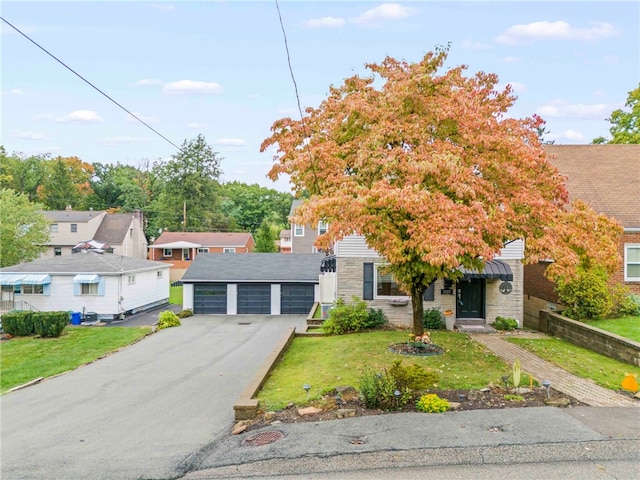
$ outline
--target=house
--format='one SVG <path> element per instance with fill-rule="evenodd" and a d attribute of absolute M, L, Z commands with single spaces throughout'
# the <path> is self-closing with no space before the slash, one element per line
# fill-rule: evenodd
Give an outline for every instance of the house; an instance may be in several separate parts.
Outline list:
<path fill-rule="evenodd" d="M 41 211 L 49 222 L 50 238 L 46 251 L 42 254 L 41 258 L 49 258 L 72 254 L 75 247 L 88 243 L 98 246 L 107 246 L 111 253 L 142 259 L 146 259 L 147 241 L 144 234 L 142 213 L 139 209 L 130 213 L 110 214 L 105 211 L 76 211 L 68 209 L 61 211 Z"/>
<path fill-rule="evenodd" d="M 278 248 L 280 253 L 292 253 L 292 242 L 291 235 L 292 233 L 291 229 L 280 230 Z"/>
<path fill-rule="evenodd" d="M 623 226 L 623 234 L 620 239 L 618 251 L 622 262 L 618 270 L 611 279 L 614 283 L 625 285 L 636 294 L 640 294 L 640 145 L 627 145 L 606 144 L 602 145 L 548 145 L 544 147 L 551 161 L 567 179 L 567 186 L 570 200 L 579 199 L 590 205 L 595 211 L 616 219 Z M 524 268 L 525 320 L 536 325 L 539 309 L 561 310 L 555 290 L 555 284 L 547 280 L 544 274 L 547 264 L 543 263 L 528 265 Z"/>
<path fill-rule="evenodd" d="M 306 254 L 250 253 L 243 255 L 219 255 L 204 252 L 195 258 L 182 278 L 183 288 L 183 309 L 191 308 L 197 314 L 268 314 L 272 315 L 289 314 L 308 314 L 319 297 L 319 279 L 320 269 L 324 254 Z"/>
<path fill-rule="evenodd" d="M 508 243 L 493 260 L 485 262 L 483 270 L 479 272 L 462 269 L 463 275 L 456 283 L 449 280 L 438 279 L 424 294 L 423 309 L 437 308 L 442 312 L 451 311 L 450 319 L 459 329 L 480 330 L 500 316 L 515 318 L 522 326 L 523 312 L 523 297 L 522 293 L 524 245 L 522 239 Z M 376 251 L 367 246 L 364 236 L 350 235 L 337 242 L 334 256 L 325 258 L 326 274 L 333 276 L 335 283 L 335 297 L 349 302 L 354 296 L 365 300 L 370 308 L 382 309 L 391 324 L 409 327 L 412 323 L 412 309 L 410 297 L 399 289 L 391 275 L 380 271 L 386 262 Z"/>
<path fill-rule="evenodd" d="M 148 259 L 155 261 L 166 262 L 172 264 L 171 275 L 171 281 L 180 280 L 198 254 L 203 253 L 251 253 L 256 245 L 251 233 L 243 232 L 172 232 L 164 231 L 149 247 Z"/>
<path fill-rule="evenodd" d="M 292 222 L 290 231 L 291 251 L 293 253 L 314 253 L 318 252 L 315 243 L 318 237 L 326 232 L 328 228 L 328 222 L 321 221 L 316 225 L 301 225 L 293 223 Z M 299 199 L 294 199 L 291 207 L 289 216 L 291 217 L 296 209 L 303 201 Z M 283 237 L 281 232 L 281 242 Z"/>
<path fill-rule="evenodd" d="M 78 254 L 56 256 L 0 269 L 1 298 L 3 311 L 14 310 L 69 311 L 91 313 L 98 319 L 111 320 L 123 314 L 135 313 L 168 303 L 170 287 L 169 272 L 170 264 L 157 262 L 120 255 L 86 250 Z"/>

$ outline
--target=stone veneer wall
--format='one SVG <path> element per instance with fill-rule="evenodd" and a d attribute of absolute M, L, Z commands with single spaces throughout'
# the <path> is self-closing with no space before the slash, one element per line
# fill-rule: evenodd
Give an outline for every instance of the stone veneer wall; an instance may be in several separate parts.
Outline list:
<path fill-rule="evenodd" d="M 539 330 L 601 354 L 632 365 L 640 366 L 640 343 L 597 328 L 547 310 L 541 310 L 539 314 Z"/>

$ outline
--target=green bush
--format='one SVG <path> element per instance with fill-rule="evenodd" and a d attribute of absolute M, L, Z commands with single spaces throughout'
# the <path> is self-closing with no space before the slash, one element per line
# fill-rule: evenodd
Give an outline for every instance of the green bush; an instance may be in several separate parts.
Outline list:
<path fill-rule="evenodd" d="M 420 411 L 430 413 L 439 413 L 448 411 L 450 407 L 449 403 L 446 399 L 442 399 L 435 394 L 427 394 L 422 396 L 418 402 L 417 401 L 416 408 Z"/>
<path fill-rule="evenodd" d="M 177 313 L 177 316 L 180 318 L 186 318 L 194 315 L 192 309 L 184 309 Z"/>
<path fill-rule="evenodd" d="M 627 287 L 615 289 L 614 294 L 615 312 L 617 316 L 621 317 L 624 316 L 640 316 L 640 295 L 630 293 Z"/>
<path fill-rule="evenodd" d="M 491 324 L 496 330 L 507 331 L 514 330 L 518 328 L 518 323 L 516 319 L 503 317 L 501 316 L 497 316 L 495 321 Z"/>
<path fill-rule="evenodd" d="M 389 410 L 394 408 L 401 409 L 412 397 L 411 391 L 407 389 L 401 391 L 397 386 L 394 378 L 390 373 L 385 370 L 379 373 L 375 373 L 371 370 L 365 370 L 359 379 L 359 389 L 361 396 L 363 402 L 367 408 L 379 408 L 385 410 Z M 397 389 L 400 393 L 399 398 L 394 394 Z"/>
<path fill-rule="evenodd" d="M 394 378 L 397 389 L 402 391 L 407 390 L 425 390 L 431 387 L 439 381 L 439 373 L 427 371 L 424 367 L 414 364 L 406 366 L 402 364 L 401 360 L 395 360 L 388 373 Z"/>
<path fill-rule="evenodd" d="M 69 313 L 64 311 L 56 311 L 52 312 L 35 312 L 32 314 L 32 318 L 35 334 L 43 338 L 52 337 L 59 337 L 62 333 L 69 322 Z"/>
<path fill-rule="evenodd" d="M 564 315 L 576 320 L 589 320 L 606 318 L 613 312 L 615 307 L 613 295 L 608 283 L 609 277 L 605 270 L 601 268 L 595 268 L 587 270 L 580 268 L 576 276 L 572 281 L 565 283 L 559 283 L 557 289 L 558 296 L 561 304 L 568 306 L 562 313 Z"/>
<path fill-rule="evenodd" d="M 18 337 L 34 335 L 35 331 L 32 318 L 33 311 L 12 311 L 2 315 L 2 327 L 5 333 Z M 67 315 L 67 321 L 68 319 L 68 313 Z"/>
<path fill-rule="evenodd" d="M 322 327 L 323 333 L 328 334 L 334 334 L 338 335 L 342 334 L 359 332 L 365 330 L 369 318 L 369 314 L 366 302 L 354 296 L 352 304 L 346 304 L 342 298 L 338 299 L 329 313 L 329 318 L 323 322 Z"/>
<path fill-rule="evenodd" d="M 172 310 L 168 310 L 160 313 L 159 315 L 158 326 L 157 325 L 158 330 L 182 325 L 181 324 L 180 319 Z"/>
<path fill-rule="evenodd" d="M 370 308 L 368 314 L 367 319 L 364 326 L 365 329 L 374 329 L 379 328 L 387 324 L 387 318 L 385 313 L 380 309 L 376 309 Z"/>
<path fill-rule="evenodd" d="M 435 308 L 431 308 L 423 312 L 423 325 L 426 330 L 438 330 L 445 329 L 445 321 L 443 316 L 439 309 Z"/>

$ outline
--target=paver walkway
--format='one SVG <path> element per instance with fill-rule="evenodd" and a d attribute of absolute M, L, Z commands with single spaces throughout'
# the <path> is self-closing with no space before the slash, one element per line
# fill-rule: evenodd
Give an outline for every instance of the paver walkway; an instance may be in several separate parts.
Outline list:
<path fill-rule="evenodd" d="M 470 334 L 472 339 L 482 344 L 504 360 L 512 364 L 516 358 L 520 360 L 523 372 L 533 375 L 538 381 L 547 380 L 551 382 L 551 388 L 556 390 L 590 406 L 599 406 L 606 407 L 615 406 L 629 407 L 633 406 L 640 407 L 640 403 L 614 391 L 603 388 L 591 380 L 578 377 L 522 348 L 507 341 L 498 334 Z"/>

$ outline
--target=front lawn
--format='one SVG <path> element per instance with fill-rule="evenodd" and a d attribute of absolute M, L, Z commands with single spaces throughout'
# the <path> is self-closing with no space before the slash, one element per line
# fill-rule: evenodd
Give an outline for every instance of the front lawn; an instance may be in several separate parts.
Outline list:
<path fill-rule="evenodd" d="M 67 326 L 60 338 L 15 337 L 0 344 L 0 394 L 12 388 L 40 377 L 48 377 L 74 369 L 81 365 L 91 362 L 108 353 L 130 344 L 150 333 L 151 329 L 147 327 L 132 328 L 120 327 L 101 328 L 97 327 L 79 327 Z"/>
<path fill-rule="evenodd" d="M 507 338 L 507 340 L 524 348 L 544 359 L 580 377 L 591 379 L 603 387 L 614 390 L 619 390 L 623 379 L 626 373 L 637 374 L 640 378 L 640 367 L 627 364 L 599 354 L 587 349 L 576 346 L 566 341 L 557 338 L 541 339 Z"/>
<path fill-rule="evenodd" d="M 169 302 L 170 304 L 181 305 L 183 304 L 183 287 L 181 286 L 171 286 L 170 289 L 170 293 Z"/>
<path fill-rule="evenodd" d="M 626 316 L 621 318 L 589 321 L 585 321 L 584 323 L 621 336 L 635 341 L 640 343 L 640 316 Z"/>
<path fill-rule="evenodd" d="M 365 333 L 337 336 L 296 337 L 258 394 L 260 402 L 269 409 L 281 409 L 291 402 L 302 404 L 308 401 L 303 386 L 307 384 L 311 385 L 310 398 L 316 397 L 338 386 L 353 386 L 358 388 L 358 380 L 363 370 L 368 367 L 377 371 L 391 366 L 395 360 L 402 360 L 403 364 L 415 363 L 440 374 L 439 389 L 464 389 L 485 387 L 490 383 L 499 384 L 501 376 L 511 372 L 511 367 L 465 335 L 442 331 L 432 333 L 432 341 L 445 349 L 445 354 L 423 357 L 398 355 L 388 351 L 388 345 L 407 341 L 409 332 L 374 331 Z"/>

